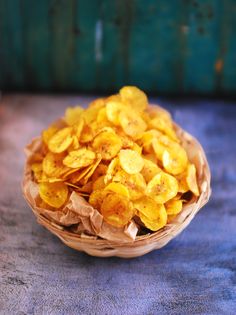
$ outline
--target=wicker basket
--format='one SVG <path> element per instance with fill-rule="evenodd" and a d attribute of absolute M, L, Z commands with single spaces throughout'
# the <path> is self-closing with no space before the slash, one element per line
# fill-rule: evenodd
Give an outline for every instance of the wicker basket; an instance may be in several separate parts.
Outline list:
<path fill-rule="evenodd" d="M 175 125 L 176 132 L 181 140 L 183 146 L 186 150 L 190 161 L 195 164 L 197 171 L 197 176 L 200 193 L 199 197 L 193 197 L 183 208 L 179 215 L 174 220 L 159 231 L 136 237 L 134 241 L 126 242 L 113 241 L 99 238 L 95 236 L 89 236 L 77 234 L 70 231 L 65 227 L 57 224 L 48 218 L 39 213 L 33 206 L 32 200 L 27 195 L 25 189 L 25 184 L 27 183 L 29 172 L 26 171 L 27 167 L 25 169 L 23 183 L 23 192 L 26 199 L 33 211 L 39 223 L 45 227 L 61 239 L 63 243 L 72 248 L 81 251 L 83 251 L 93 256 L 105 257 L 116 256 L 126 258 L 141 256 L 153 250 L 158 249 L 166 245 L 169 241 L 175 237 L 189 224 L 196 214 L 208 201 L 211 193 L 210 184 L 210 172 L 207 160 L 203 149 L 197 140 L 189 134 L 183 130 L 177 125 Z"/>

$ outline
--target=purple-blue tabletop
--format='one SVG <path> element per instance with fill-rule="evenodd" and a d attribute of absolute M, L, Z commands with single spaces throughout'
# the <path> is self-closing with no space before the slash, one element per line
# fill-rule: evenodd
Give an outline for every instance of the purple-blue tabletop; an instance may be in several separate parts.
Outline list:
<path fill-rule="evenodd" d="M 213 193 L 210 201 L 197 215 L 184 232 L 162 249 L 150 253 L 142 257 L 127 260 L 119 258 L 95 258 L 67 247 L 48 231 L 37 224 L 34 216 L 22 196 L 20 185 L 24 160 L 23 147 L 28 142 L 52 121 L 63 114 L 64 109 L 69 105 L 81 104 L 86 106 L 92 97 L 13 95 L 3 95 L 0 105 L 0 314 L 132 314 L 236 314 L 236 104 L 232 101 L 155 99 L 151 100 L 169 109 L 175 120 L 188 131 L 198 138 L 205 150 L 211 167 Z"/>

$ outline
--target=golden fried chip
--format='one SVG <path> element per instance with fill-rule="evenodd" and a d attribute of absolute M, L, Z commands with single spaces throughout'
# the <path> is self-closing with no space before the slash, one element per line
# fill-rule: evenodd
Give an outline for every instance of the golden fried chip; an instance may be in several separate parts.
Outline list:
<path fill-rule="evenodd" d="M 142 174 L 144 178 L 147 183 L 158 173 L 161 171 L 162 171 L 157 165 L 150 160 L 146 159 L 142 159 L 144 160 L 144 165 L 141 171 L 141 175 Z"/>
<path fill-rule="evenodd" d="M 134 208 L 136 209 L 144 215 L 150 220 L 155 220 L 159 218 L 159 214 L 163 209 L 164 208 L 163 204 L 157 204 L 152 198 L 145 196 L 144 196 L 139 199 L 134 201 Z"/>
<path fill-rule="evenodd" d="M 108 191 L 105 191 L 101 189 L 102 190 L 95 190 L 91 192 L 93 193 L 91 193 L 89 198 L 89 202 L 93 207 L 99 211 L 100 211 L 102 203 L 105 197 L 108 193 Z"/>
<path fill-rule="evenodd" d="M 92 176 L 92 180 L 94 181 L 101 176 L 105 175 L 107 171 L 108 166 L 102 163 L 100 163 L 97 167 Z"/>
<path fill-rule="evenodd" d="M 168 173 L 175 175 L 182 173 L 186 168 L 187 167 L 188 159 L 186 152 L 180 145 L 175 145 L 177 146 L 173 146 L 171 149 L 165 150 L 164 151 L 162 155 L 162 162 L 163 166 Z"/>
<path fill-rule="evenodd" d="M 113 182 L 109 184 L 105 187 L 105 190 L 111 191 L 118 194 L 122 195 L 129 198 L 129 191 L 127 187 L 120 183 Z"/>
<path fill-rule="evenodd" d="M 100 109 L 105 106 L 105 99 L 103 98 L 100 98 L 96 99 L 89 104 L 89 108 L 95 108 L 99 110 Z"/>
<path fill-rule="evenodd" d="M 55 133 L 50 139 L 48 143 L 48 147 L 51 152 L 56 153 L 60 153 L 65 151 L 71 144 L 73 140 L 72 135 L 72 129 L 71 127 L 67 127 L 65 128 L 64 128 Z"/>
<path fill-rule="evenodd" d="M 140 155 L 140 154 L 135 151 L 128 149 L 124 149 L 126 150 L 121 150 L 119 153 L 119 159 L 121 167 L 129 174 L 135 174 L 140 172 L 143 167 L 144 163 L 143 159 Z"/>
<path fill-rule="evenodd" d="M 117 171 L 113 178 L 114 183 L 115 182 L 119 182 L 121 183 L 128 188 L 130 196 L 130 199 L 133 200 L 137 199 L 143 196 L 145 192 L 146 187 L 146 183 L 141 173 L 133 174 L 129 174 L 122 170 L 119 171 Z"/>
<path fill-rule="evenodd" d="M 105 176 L 103 175 L 99 177 L 93 182 L 93 191 L 97 190 L 101 190 L 105 188 L 106 185 L 105 184 L 104 180 Z"/>
<path fill-rule="evenodd" d="M 143 111 L 147 108 L 148 102 L 147 97 L 143 91 L 134 86 L 126 86 L 122 88 L 121 88 L 119 92 L 119 93 L 121 97 L 122 101 L 126 102 L 131 105 L 134 109 L 139 111 Z"/>
<path fill-rule="evenodd" d="M 120 150 L 122 146 L 122 143 L 120 138 L 113 132 L 108 131 L 104 131 L 100 133 L 94 138 L 92 145 L 93 149 L 100 153 L 102 157 L 103 160 L 109 160 L 116 156 L 117 154 Z"/>
<path fill-rule="evenodd" d="M 42 200 L 51 206 L 56 208 L 60 208 L 66 201 L 68 196 L 68 191 L 67 184 L 66 186 L 63 182 L 59 182 L 57 183 L 39 183 L 39 194 Z"/>
<path fill-rule="evenodd" d="M 126 225 L 132 218 L 134 214 L 133 208 L 132 204 L 127 197 L 115 193 L 111 193 L 107 195 L 106 195 L 102 203 L 101 208 L 101 213 L 103 216 L 105 221 L 110 224 L 116 227 L 122 227 Z"/>
<path fill-rule="evenodd" d="M 113 159 L 108 166 L 104 180 L 105 184 L 107 184 L 110 180 L 111 182 L 112 178 L 116 172 L 119 167 L 119 160 L 117 157 Z"/>
<path fill-rule="evenodd" d="M 149 219 L 149 217 L 148 217 L 141 212 L 139 210 L 138 214 L 141 220 L 147 228 L 153 231 L 156 231 L 162 228 L 166 225 L 167 221 L 167 214 L 164 206 L 160 205 L 160 208 L 157 217 L 154 219 Z"/>
<path fill-rule="evenodd" d="M 119 125 L 120 123 L 119 119 L 119 115 L 122 110 L 125 110 L 125 105 L 118 101 L 110 100 L 112 101 L 108 101 L 106 105 L 106 113 L 108 120 L 114 124 L 115 125 Z"/>
<path fill-rule="evenodd" d="M 85 185 L 90 178 L 93 174 L 97 167 L 101 161 L 101 157 L 98 157 L 91 166 L 91 167 L 87 173 L 86 173 L 84 177 L 80 179 L 80 183 L 83 185 Z"/>
<path fill-rule="evenodd" d="M 168 217 L 170 215 L 175 215 L 181 212 L 182 208 L 182 200 L 174 200 L 172 199 L 165 203 L 165 206 Z"/>
<path fill-rule="evenodd" d="M 49 141 L 55 133 L 59 130 L 57 126 L 53 124 L 49 126 L 48 129 L 47 129 L 42 132 L 42 137 L 43 141 L 47 146 Z"/>
<path fill-rule="evenodd" d="M 36 181 L 38 181 L 42 179 L 43 174 L 43 170 L 42 163 L 34 163 L 31 165 L 31 169 L 33 172 L 34 177 Z"/>
<path fill-rule="evenodd" d="M 122 111 L 120 112 L 119 117 L 119 121 L 122 128 L 126 135 L 130 136 L 132 139 L 136 140 L 140 138 L 145 130 L 146 130 L 147 126 L 145 122 L 136 112 L 131 109 L 130 110 Z"/>
<path fill-rule="evenodd" d="M 194 164 L 189 164 L 187 168 L 187 174 L 186 181 L 190 191 L 192 191 L 195 196 L 199 196 L 199 190 L 197 182 L 196 172 L 196 168 Z"/>
<path fill-rule="evenodd" d="M 65 154 L 63 153 L 55 154 L 51 152 L 48 152 L 43 161 L 42 165 L 43 171 L 46 175 L 50 177 L 59 178 L 69 170 L 69 168 L 64 165 L 63 162 L 64 157 L 65 159 Z"/>
<path fill-rule="evenodd" d="M 172 176 L 164 172 L 159 172 L 158 174 L 154 176 L 150 182 L 148 184 L 146 190 L 146 194 L 152 198 L 158 203 L 162 204 L 176 196 L 178 191 L 178 183 L 175 177 Z"/>
<path fill-rule="evenodd" d="M 143 133 L 141 138 L 138 141 L 139 145 L 142 147 L 144 152 L 149 153 L 153 152 L 153 147 L 152 145 L 153 139 L 156 139 L 156 142 L 160 136 L 160 134 L 157 130 L 151 129 L 152 130 L 148 130 Z"/>
<path fill-rule="evenodd" d="M 159 140 L 159 139 L 154 138 L 152 141 L 152 145 L 156 156 L 158 160 L 162 162 L 163 156 L 164 151 L 165 153 L 166 148 Z"/>
<path fill-rule="evenodd" d="M 140 156 L 142 153 L 142 147 L 138 145 L 138 144 L 134 142 L 130 148 L 131 150 L 136 151 Z"/>
<path fill-rule="evenodd" d="M 84 109 L 82 107 L 78 106 L 74 107 L 68 107 L 65 112 L 65 122 L 70 126 L 71 126 L 77 123 L 81 118 L 81 114 L 83 113 Z"/>
<path fill-rule="evenodd" d="M 69 167 L 74 168 L 80 168 L 85 167 L 93 163 L 96 157 L 96 154 L 92 151 L 88 149 L 84 148 L 81 148 L 75 151 L 71 151 L 63 160 L 63 164 Z"/>
<path fill-rule="evenodd" d="M 95 135 L 95 131 L 88 125 L 84 125 L 82 131 L 80 135 L 80 137 L 79 141 L 84 144 L 84 143 L 88 143 L 88 142 L 92 141 Z"/>

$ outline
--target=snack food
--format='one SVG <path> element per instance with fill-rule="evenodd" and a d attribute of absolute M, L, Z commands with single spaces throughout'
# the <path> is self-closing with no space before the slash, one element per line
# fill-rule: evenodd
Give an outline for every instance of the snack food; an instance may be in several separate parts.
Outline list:
<path fill-rule="evenodd" d="M 25 188 L 24 192 L 29 202 L 34 204 L 38 211 L 58 224 L 76 229 L 77 233 L 83 233 L 109 239 L 108 229 L 114 239 L 119 239 L 120 233 L 128 235 L 134 239 L 139 235 L 143 235 L 161 230 L 176 218 L 190 201 L 198 199 L 200 194 L 197 169 L 193 161 L 189 159 L 188 155 L 169 113 L 158 106 L 149 106 L 146 94 L 137 88 L 129 86 L 122 88 L 118 94 L 93 101 L 86 110 L 78 106 L 67 109 L 64 117 L 53 124 L 43 131 L 41 138 L 37 140 L 37 149 L 30 147 L 30 153 L 27 163 L 27 169 L 31 169 L 26 178 L 31 181 L 30 192 Z M 83 198 L 83 203 L 86 207 L 79 209 L 82 201 L 79 197 Z M 32 203 L 33 193 L 35 199 Z"/>

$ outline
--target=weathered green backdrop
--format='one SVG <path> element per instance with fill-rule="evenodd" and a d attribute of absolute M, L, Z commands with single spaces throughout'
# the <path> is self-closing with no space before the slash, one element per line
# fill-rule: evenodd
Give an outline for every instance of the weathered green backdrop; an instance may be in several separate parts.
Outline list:
<path fill-rule="evenodd" d="M 16 90 L 59 91 L 109 92 L 116 89 L 125 84 L 135 84 L 149 92 L 168 94 L 235 94 L 236 88 L 236 0 L 74 0 L 0 0 L 0 89 Z"/>

